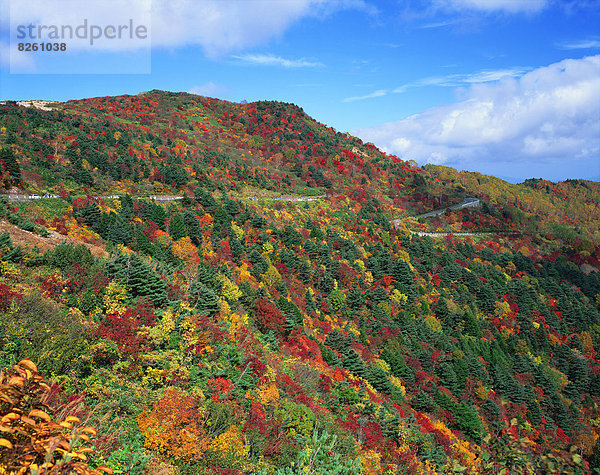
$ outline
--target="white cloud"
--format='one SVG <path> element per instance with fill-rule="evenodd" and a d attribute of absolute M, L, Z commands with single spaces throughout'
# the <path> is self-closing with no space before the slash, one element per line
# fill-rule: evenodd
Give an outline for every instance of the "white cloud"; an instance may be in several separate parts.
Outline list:
<path fill-rule="evenodd" d="M 585 39 L 587 40 L 582 40 L 557 44 L 559 48 L 568 50 L 581 49 L 596 49 L 600 48 L 600 40 L 596 39 Z"/>
<path fill-rule="evenodd" d="M 442 28 L 448 26 L 452 26 L 464 20 L 462 19 L 451 19 L 453 20 L 449 20 L 433 22 L 424 24 L 418 27 L 420 29 L 431 29 Z"/>
<path fill-rule="evenodd" d="M 234 55 L 233 57 L 246 62 L 260 65 L 275 66 L 279 66 L 287 68 L 318 67 L 323 66 L 323 63 L 309 61 L 304 59 L 288 59 L 268 54 L 247 54 L 238 56 Z"/>
<path fill-rule="evenodd" d="M 373 92 L 367 95 L 350 97 L 343 99 L 343 102 L 352 102 L 362 100 L 379 97 L 385 96 L 388 92 L 385 90 L 381 89 Z"/>
<path fill-rule="evenodd" d="M 175 47 L 185 45 L 201 45 L 208 57 L 221 57 L 232 52 L 240 51 L 263 44 L 274 38 L 279 37 L 293 24 L 302 18 L 311 17 L 319 18 L 343 9 L 360 9 L 372 14 L 370 7 L 363 0 L 287 0 L 283 1 L 263 0 L 243 0 L 239 1 L 207 0 L 153 0 L 153 46 L 164 47 Z"/>
<path fill-rule="evenodd" d="M 443 87 L 453 87 L 466 86 L 479 83 L 484 83 L 497 81 L 506 78 L 514 78 L 522 76 L 528 69 L 515 67 L 511 68 L 494 70 L 484 70 L 479 72 L 467 74 L 455 74 L 443 76 L 429 77 L 420 79 L 414 82 L 402 85 L 392 90 L 393 93 L 403 93 L 412 88 L 416 88 L 432 86 Z M 358 96 L 354 96 L 343 99 L 343 102 L 351 102 L 386 96 L 390 91 L 383 89 L 379 89 L 369 94 Z"/>
<path fill-rule="evenodd" d="M 461 169 L 491 169 L 531 168 L 531 174 L 535 175 L 534 167 L 562 167 L 573 170 L 590 168 L 596 177 L 600 172 L 600 71 L 600 55 L 579 59 L 569 59 L 530 71 L 521 77 L 505 77 L 497 82 L 473 84 L 466 89 L 464 101 L 433 108 L 399 121 L 355 131 L 356 135 L 406 159 L 412 159 L 420 163 L 444 163 Z"/>
<path fill-rule="evenodd" d="M 524 68 L 515 67 L 513 68 L 494 70 L 486 70 L 474 73 L 466 74 L 454 74 L 443 76 L 429 77 L 420 79 L 414 82 L 402 85 L 393 90 L 394 93 L 402 93 L 411 88 L 425 87 L 429 86 L 450 87 L 455 87 L 472 84 L 479 83 L 491 82 L 510 77 L 520 77 L 528 70 Z"/>
<path fill-rule="evenodd" d="M 478 73 L 473 74 L 464 76 L 459 78 L 461 80 L 467 83 L 481 83 L 497 81 L 504 78 L 513 77 L 519 77 L 523 75 L 527 70 L 522 68 L 508 68 L 510 69 L 489 70 L 485 70 Z"/>
<path fill-rule="evenodd" d="M 210 81 L 202 85 L 197 85 L 190 88 L 187 92 L 197 95 L 208 97 L 216 97 L 226 92 L 226 88 L 222 86 L 211 81 Z"/>
<path fill-rule="evenodd" d="M 540 11 L 548 5 L 549 0 L 436 0 L 436 4 L 445 8 L 450 8 L 458 10 L 474 10 L 486 12 L 502 11 L 510 13 L 531 13 Z"/>

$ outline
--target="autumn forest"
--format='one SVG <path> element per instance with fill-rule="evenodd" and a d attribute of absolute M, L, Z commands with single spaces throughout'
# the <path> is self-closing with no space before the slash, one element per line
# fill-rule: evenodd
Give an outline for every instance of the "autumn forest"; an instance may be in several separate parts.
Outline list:
<path fill-rule="evenodd" d="M 492 176 L 406 161 L 312 119 L 298 105 L 276 102 L 233 103 L 190 94 L 152 91 L 134 96 L 102 97 L 44 105 L 4 101 L 0 110 L 0 473 L 159 474 L 344 474 L 487 473 L 491 474 L 600 473 L 600 183 L 585 180 L 549 181 L 533 178 L 515 186 Z M 477 206 L 447 209 L 468 199 L 477 199 Z M 434 210 L 445 211 L 429 218 L 419 216 Z"/>

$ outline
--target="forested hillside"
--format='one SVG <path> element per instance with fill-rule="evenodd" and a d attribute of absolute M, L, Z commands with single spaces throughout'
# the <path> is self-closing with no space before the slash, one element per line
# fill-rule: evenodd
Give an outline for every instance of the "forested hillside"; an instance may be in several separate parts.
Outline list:
<path fill-rule="evenodd" d="M 553 183 L 536 179 L 514 186 L 495 178 L 433 166 L 419 167 L 315 121 L 295 105 L 272 102 L 237 104 L 181 93 L 153 91 L 136 96 L 106 97 L 52 104 L 48 111 L 7 102 L 0 105 L 0 178 L 6 193 L 0 203 L 0 367 L 5 368 L 0 383 L 0 464 L 10 470 L 48 463 L 85 473 L 532 473 L 600 473 L 600 276 L 600 184 L 581 180 Z M 482 205 L 420 220 L 414 216 L 462 202 L 467 196 L 480 199 Z"/>

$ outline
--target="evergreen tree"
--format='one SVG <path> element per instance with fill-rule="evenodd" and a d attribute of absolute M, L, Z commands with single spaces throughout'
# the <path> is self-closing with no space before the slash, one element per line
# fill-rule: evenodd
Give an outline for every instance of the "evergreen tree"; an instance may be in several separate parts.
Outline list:
<path fill-rule="evenodd" d="M 482 408 L 486 416 L 488 421 L 488 425 L 493 432 L 498 433 L 505 427 L 505 423 L 502 418 L 502 412 L 498 405 L 491 399 L 488 399 L 483 403 Z"/>
<path fill-rule="evenodd" d="M 194 189 L 194 193 L 196 201 L 202 205 L 204 209 L 210 212 L 214 211 L 217 206 L 217 202 L 215 200 L 212 196 L 201 188 L 199 187 Z"/>
<path fill-rule="evenodd" d="M 202 230 L 196 214 L 193 210 L 187 210 L 184 214 L 183 219 L 185 227 L 185 230 L 194 245 L 199 246 L 202 240 Z"/>
<path fill-rule="evenodd" d="M 12 262 L 16 263 L 22 260 L 23 255 L 22 250 L 20 246 L 14 246 L 9 233 L 6 231 L 0 234 L 0 260 L 8 262 Z"/>
<path fill-rule="evenodd" d="M 438 376 L 440 380 L 441 385 L 447 388 L 454 394 L 458 394 L 459 385 L 458 384 L 458 379 L 456 374 L 451 363 L 447 361 L 442 361 L 435 371 Z"/>
<path fill-rule="evenodd" d="M 155 306 L 161 306 L 166 304 L 168 300 L 167 291 L 167 285 L 165 281 L 161 279 L 155 268 L 146 263 L 141 257 L 135 254 L 126 255 L 120 254 L 107 263 L 107 270 L 119 280 L 123 282 L 132 296 L 147 297 L 153 302 Z"/>
<path fill-rule="evenodd" d="M 129 221 L 133 217 L 134 213 L 133 205 L 133 201 L 132 197 L 128 194 L 120 198 L 121 205 L 120 214 L 124 221 Z"/>
<path fill-rule="evenodd" d="M 374 388 L 389 395 L 396 393 L 396 389 L 391 383 L 386 373 L 380 367 L 372 366 L 366 366 L 364 370 L 366 379 L 371 383 Z"/>
<path fill-rule="evenodd" d="M 190 295 L 190 300 L 195 308 L 202 314 L 207 315 L 211 315 L 217 312 L 219 309 L 218 297 L 214 290 L 210 288 L 200 281 L 196 281 L 192 286 L 189 293 Z"/>
<path fill-rule="evenodd" d="M 464 333 L 471 335 L 477 338 L 481 338 L 482 334 L 481 329 L 477 320 L 474 316 L 470 308 L 468 308 L 465 312 L 463 317 L 464 321 Z"/>
<path fill-rule="evenodd" d="M 412 398 L 410 402 L 412 407 L 417 410 L 423 412 L 431 412 L 434 408 L 435 404 L 432 397 L 424 391 L 419 391 L 416 396 Z"/>
<path fill-rule="evenodd" d="M 75 216 L 83 218 L 86 224 L 90 227 L 95 230 L 97 224 L 101 218 L 101 211 L 95 203 L 88 203 L 77 212 Z"/>
<path fill-rule="evenodd" d="M 21 170 L 16 156 L 10 147 L 5 146 L 0 149 L 0 167 L 2 164 L 4 169 L 5 168 L 9 175 L 9 179 L 5 180 L 4 184 L 5 188 L 9 188 L 10 186 L 15 185 L 21 182 Z"/>
<path fill-rule="evenodd" d="M 130 225 L 124 221 L 119 217 L 117 217 L 109 228 L 107 235 L 107 239 L 116 244 L 127 244 L 131 242 L 132 238 L 132 234 L 130 230 Z"/>
<path fill-rule="evenodd" d="M 592 456 L 591 456 L 589 461 L 591 471 L 595 470 L 600 473 L 600 438 L 598 438 L 596 442 Z"/>
<path fill-rule="evenodd" d="M 306 313 L 311 313 L 316 310 L 316 303 L 313 298 L 312 295 L 308 289 L 305 293 L 306 311 Z"/>
<path fill-rule="evenodd" d="M 285 325 L 287 334 L 288 334 L 295 328 L 303 328 L 303 319 L 302 314 L 300 310 L 297 305 L 284 297 L 280 297 L 276 303 L 277 307 L 282 311 L 286 319 Z"/>
<path fill-rule="evenodd" d="M 483 426 L 480 421 L 478 413 L 476 409 L 468 403 L 461 401 L 452 412 L 455 419 L 457 428 L 465 435 L 478 442 L 482 438 L 484 430 Z"/>
<path fill-rule="evenodd" d="M 173 215 L 169 223 L 169 233 L 174 241 L 176 241 L 186 236 L 187 236 L 186 229 L 184 221 L 184 216 L 179 213 Z"/>
<path fill-rule="evenodd" d="M 153 201 L 150 205 L 151 214 L 149 219 L 154 222 L 161 230 L 165 231 L 165 224 L 167 216 L 165 209 L 161 206 L 156 204 Z"/>
<path fill-rule="evenodd" d="M 148 236 L 143 232 L 142 227 L 139 225 L 135 227 L 135 237 L 136 249 L 140 252 L 149 255 L 151 254 L 152 245 L 150 240 Z"/>

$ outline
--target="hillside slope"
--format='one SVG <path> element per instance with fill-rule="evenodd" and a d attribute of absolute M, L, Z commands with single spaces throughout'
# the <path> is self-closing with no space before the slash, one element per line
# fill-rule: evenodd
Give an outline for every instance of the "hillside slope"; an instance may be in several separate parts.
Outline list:
<path fill-rule="evenodd" d="M 295 105 L 272 102 L 237 104 L 185 94 L 154 91 L 142 95 L 99 98 L 53 104 L 50 111 L 0 104 L 0 143 L 4 186 L 20 193 L 57 193 L 60 197 L 17 202 L 1 201 L 0 215 L 14 226 L 42 235 L 49 229 L 70 239 L 47 250 L 18 247 L 17 234 L 0 234 L 0 367 L 6 367 L 30 356 L 43 374 L 54 380 L 51 406 L 56 413 L 73 400 L 81 401 L 80 413 L 99 428 L 89 465 L 107 465 L 123 473 L 168 470 L 183 473 L 300 473 L 310 467 L 318 473 L 587 473 L 600 468 L 600 367 L 596 354 L 600 351 L 599 184 L 581 181 L 556 184 L 535 180 L 513 186 L 494 178 L 437 167 L 420 168 L 314 121 Z M 482 199 L 482 207 L 452 211 L 419 221 L 411 216 L 462 202 L 466 196 Z M 97 256 L 76 241 L 107 249 L 108 256 Z M 183 197 L 162 203 L 148 196 L 166 193 Z M 316 197 L 305 201 L 275 199 L 283 195 Z M 417 232 L 438 231 L 444 238 L 421 237 Z M 0 446 L 1 457 L 15 456 L 4 446 Z"/>

